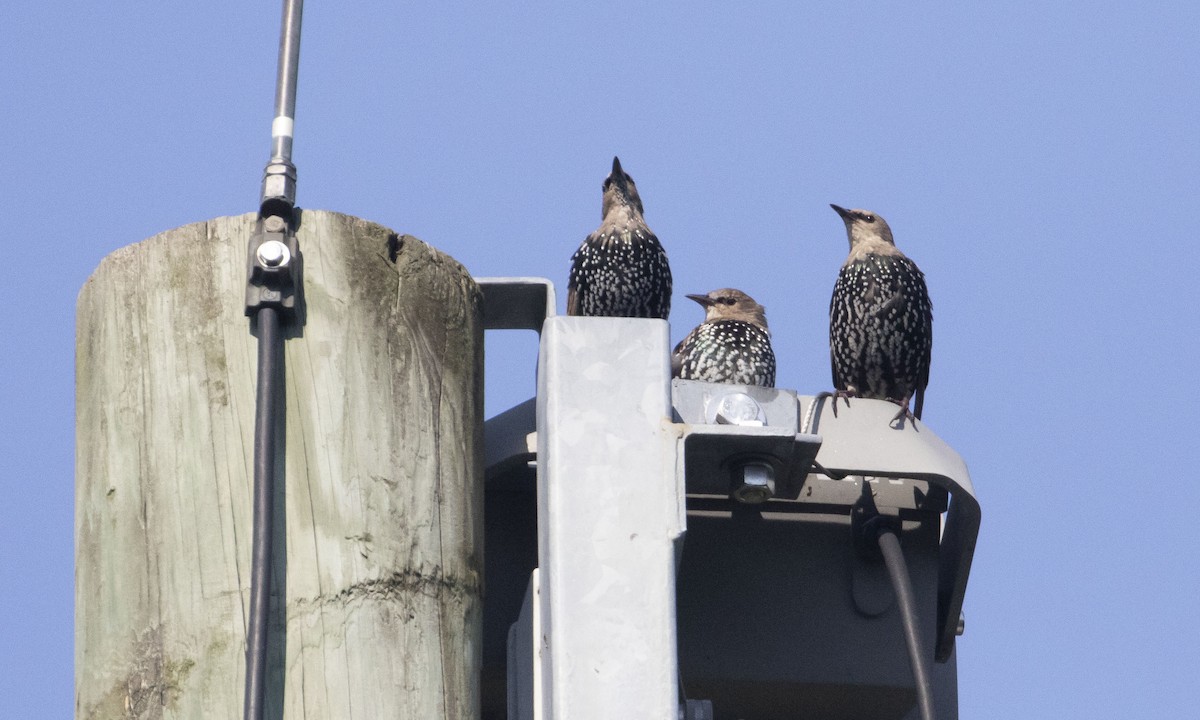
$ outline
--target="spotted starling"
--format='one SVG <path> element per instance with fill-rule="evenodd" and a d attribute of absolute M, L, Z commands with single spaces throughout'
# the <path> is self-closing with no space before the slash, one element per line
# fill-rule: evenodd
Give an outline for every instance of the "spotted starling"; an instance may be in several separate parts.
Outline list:
<path fill-rule="evenodd" d="M 623 171 L 618 158 L 614 156 L 611 174 L 603 181 L 602 224 L 587 237 L 573 255 L 568 286 L 567 315 L 656 318 L 667 319 L 670 307 L 672 279 L 667 257 L 657 238 L 644 223 L 642 203 L 633 179 Z"/>
<path fill-rule="evenodd" d="M 932 308 L 923 274 L 916 264 L 895 247 L 891 230 L 883 218 L 867 210 L 849 209 L 831 205 L 845 223 L 851 251 L 839 274 L 830 304 L 830 346 L 833 381 L 837 396 L 885 399 L 901 405 L 895 420 L 922 415 L 924 391 L 928 383 L 932 340 Z M 915 397 L 915 413 L 908 410 L 909 401 Z"/>
<path fill-rule="evenodd" d="M 705 308 L 705 319 L 676 346 L 672 355 L 673 376 L 683 379 L 774 387 L 776 363 L 770 340 L 764 308 L 741 290 L 726 288 L 712 291 L 706 295 L 686 295 Z"/>

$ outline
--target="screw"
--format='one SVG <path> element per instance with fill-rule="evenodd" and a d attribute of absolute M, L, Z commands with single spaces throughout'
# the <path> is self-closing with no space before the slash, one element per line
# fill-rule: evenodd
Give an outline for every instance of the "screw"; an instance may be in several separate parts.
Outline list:
<path fill-rule="evenodd" d="M 276 233 L 283 232 L 286 226 L 286 223 L 283 218 L 277 215 L 273 215 L 266 218 L 264 222 L 264 228 L 267 232 Z"/>
<path fill-rule="evenodd" d="M 259 262 L 263 267 L 270 268 L 280 268 L 286 266 L 290 261 L 290 252 L 288 248 L 284 243 L 277 240 L 269 240 L 260 244 L 257 250 L 256 255 Z"/>

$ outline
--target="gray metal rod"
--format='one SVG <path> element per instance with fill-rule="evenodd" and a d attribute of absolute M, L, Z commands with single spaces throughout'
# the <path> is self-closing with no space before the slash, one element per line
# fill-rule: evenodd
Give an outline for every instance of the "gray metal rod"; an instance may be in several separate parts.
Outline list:
<path fill-rule="evenodd" d="M 275 101 L 275 113 L 272 123 L 272 153 L 265 170 L 262 188 L 260 213 L 264 216 L 275 214 L 290 214 L 295 205 L 296 187 L 296 170 L 292 161 L 295 109 L 300 43 L 303 0 L 284 0 L 278 60 L 278 70 Z"/>
<path fill-rule="evenodd" d="M 293 133 L 290 125 L 294 120 L 303 4 L 303 0 L 284 0 L 278 63 L 278 72 L 275 103 L 275 123 L 273 123 L 273 133 L 272 162 L 291 162 Z M 276 133 L 275 124 L 287 124 L 286 133 Z M 288 122 L 282 122 L 279 118 L 286 118 Z"/>

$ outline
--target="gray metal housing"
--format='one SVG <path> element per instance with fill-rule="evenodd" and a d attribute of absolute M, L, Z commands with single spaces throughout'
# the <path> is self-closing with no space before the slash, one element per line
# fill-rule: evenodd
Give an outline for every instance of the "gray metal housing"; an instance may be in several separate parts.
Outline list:
<path fill-rule="evenodd" d="M 701 717 L 711 710 L 717 718 L 915 718 L 915 695 L 895 602 L 883 564 L 856 544 L 854 529 L 865 502 L 899 522 L 927 646 L 935 649 L 938 717 L 957 718 L 954 643 L 981 514 L 963 460 L 920 421 L 896 425 L 894 404 L 868 400 L 839 401 L 836 416 L 829 397 L 797 396 L 794 391 L 669 380 L 667 325 L 657 320 L 553 317 L 553 289 L 546 280 L 481 281 L 488 306 L 503 301 L 504 309 L 484 312 L 490 327 L 520 327 L 542 331 L 537 398 L 489 420 L 485 427 L 487 476 L 484 718 Z"/>

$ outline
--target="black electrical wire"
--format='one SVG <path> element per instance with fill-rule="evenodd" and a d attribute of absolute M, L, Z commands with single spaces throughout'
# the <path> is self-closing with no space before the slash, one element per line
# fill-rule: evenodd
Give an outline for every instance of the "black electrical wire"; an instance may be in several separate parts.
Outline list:
<path fill-rule="evenodd" d="M 272 510 L 276 453 L 275 440 L 278 421 L 282 354 L 282 340 L 278 310 L 268 307 L 257 312 L 258 331 L 257 399 L 255 427 L 253 525 L 250 606 L 247 640 L 244 720 L 261 720 L 264 713 L 272 546 Z"/>
<path fill-rule="evenodd" d="M 916 688 L 919 711 L 922 720 L 935 720 L 931 677 L 926 655 L 922 646 L 916 618 L 914 594 L 905 559 L 894 529 L 882 525 L 878 531 L 877 540 L 897 599 Z"/>
<path fill-rule="evenodd" d="M 281 308 L 291 306 L 264 301 L 264 295 L 252 292 L 258 284 L 298 283 L 296 272 L 286 261 L 272 265 L 277 276 L 273 282 L 252 270 L 247 298 L 247 313 L 254 316 L 258 329 L 258 361 L 254 453 L 254 487 L 250 602 L 247 635 L 244 720 L 262 720 L 265 712 L 273 524 L 272 511 L 276 470 L 276 439 L 283 419 L 279 416 L 283 387 L 283 346 Z M 282 225 L 290 238 L 295 217 L 295 168 L 291 161 L 303 0 L 283 0 L 275 101 L 275 114 L 272 124 L 272 151 L 264 175 L 257 231 L 280 232 L 271 223 Z M 251 263 L 255 262 L 256 246 L 251 241 Z M 283 291 L 276 286 L 273 294 L 277 299 Z M 282 239 L 274 238 L 267 242 L 282 243 Z"/>

